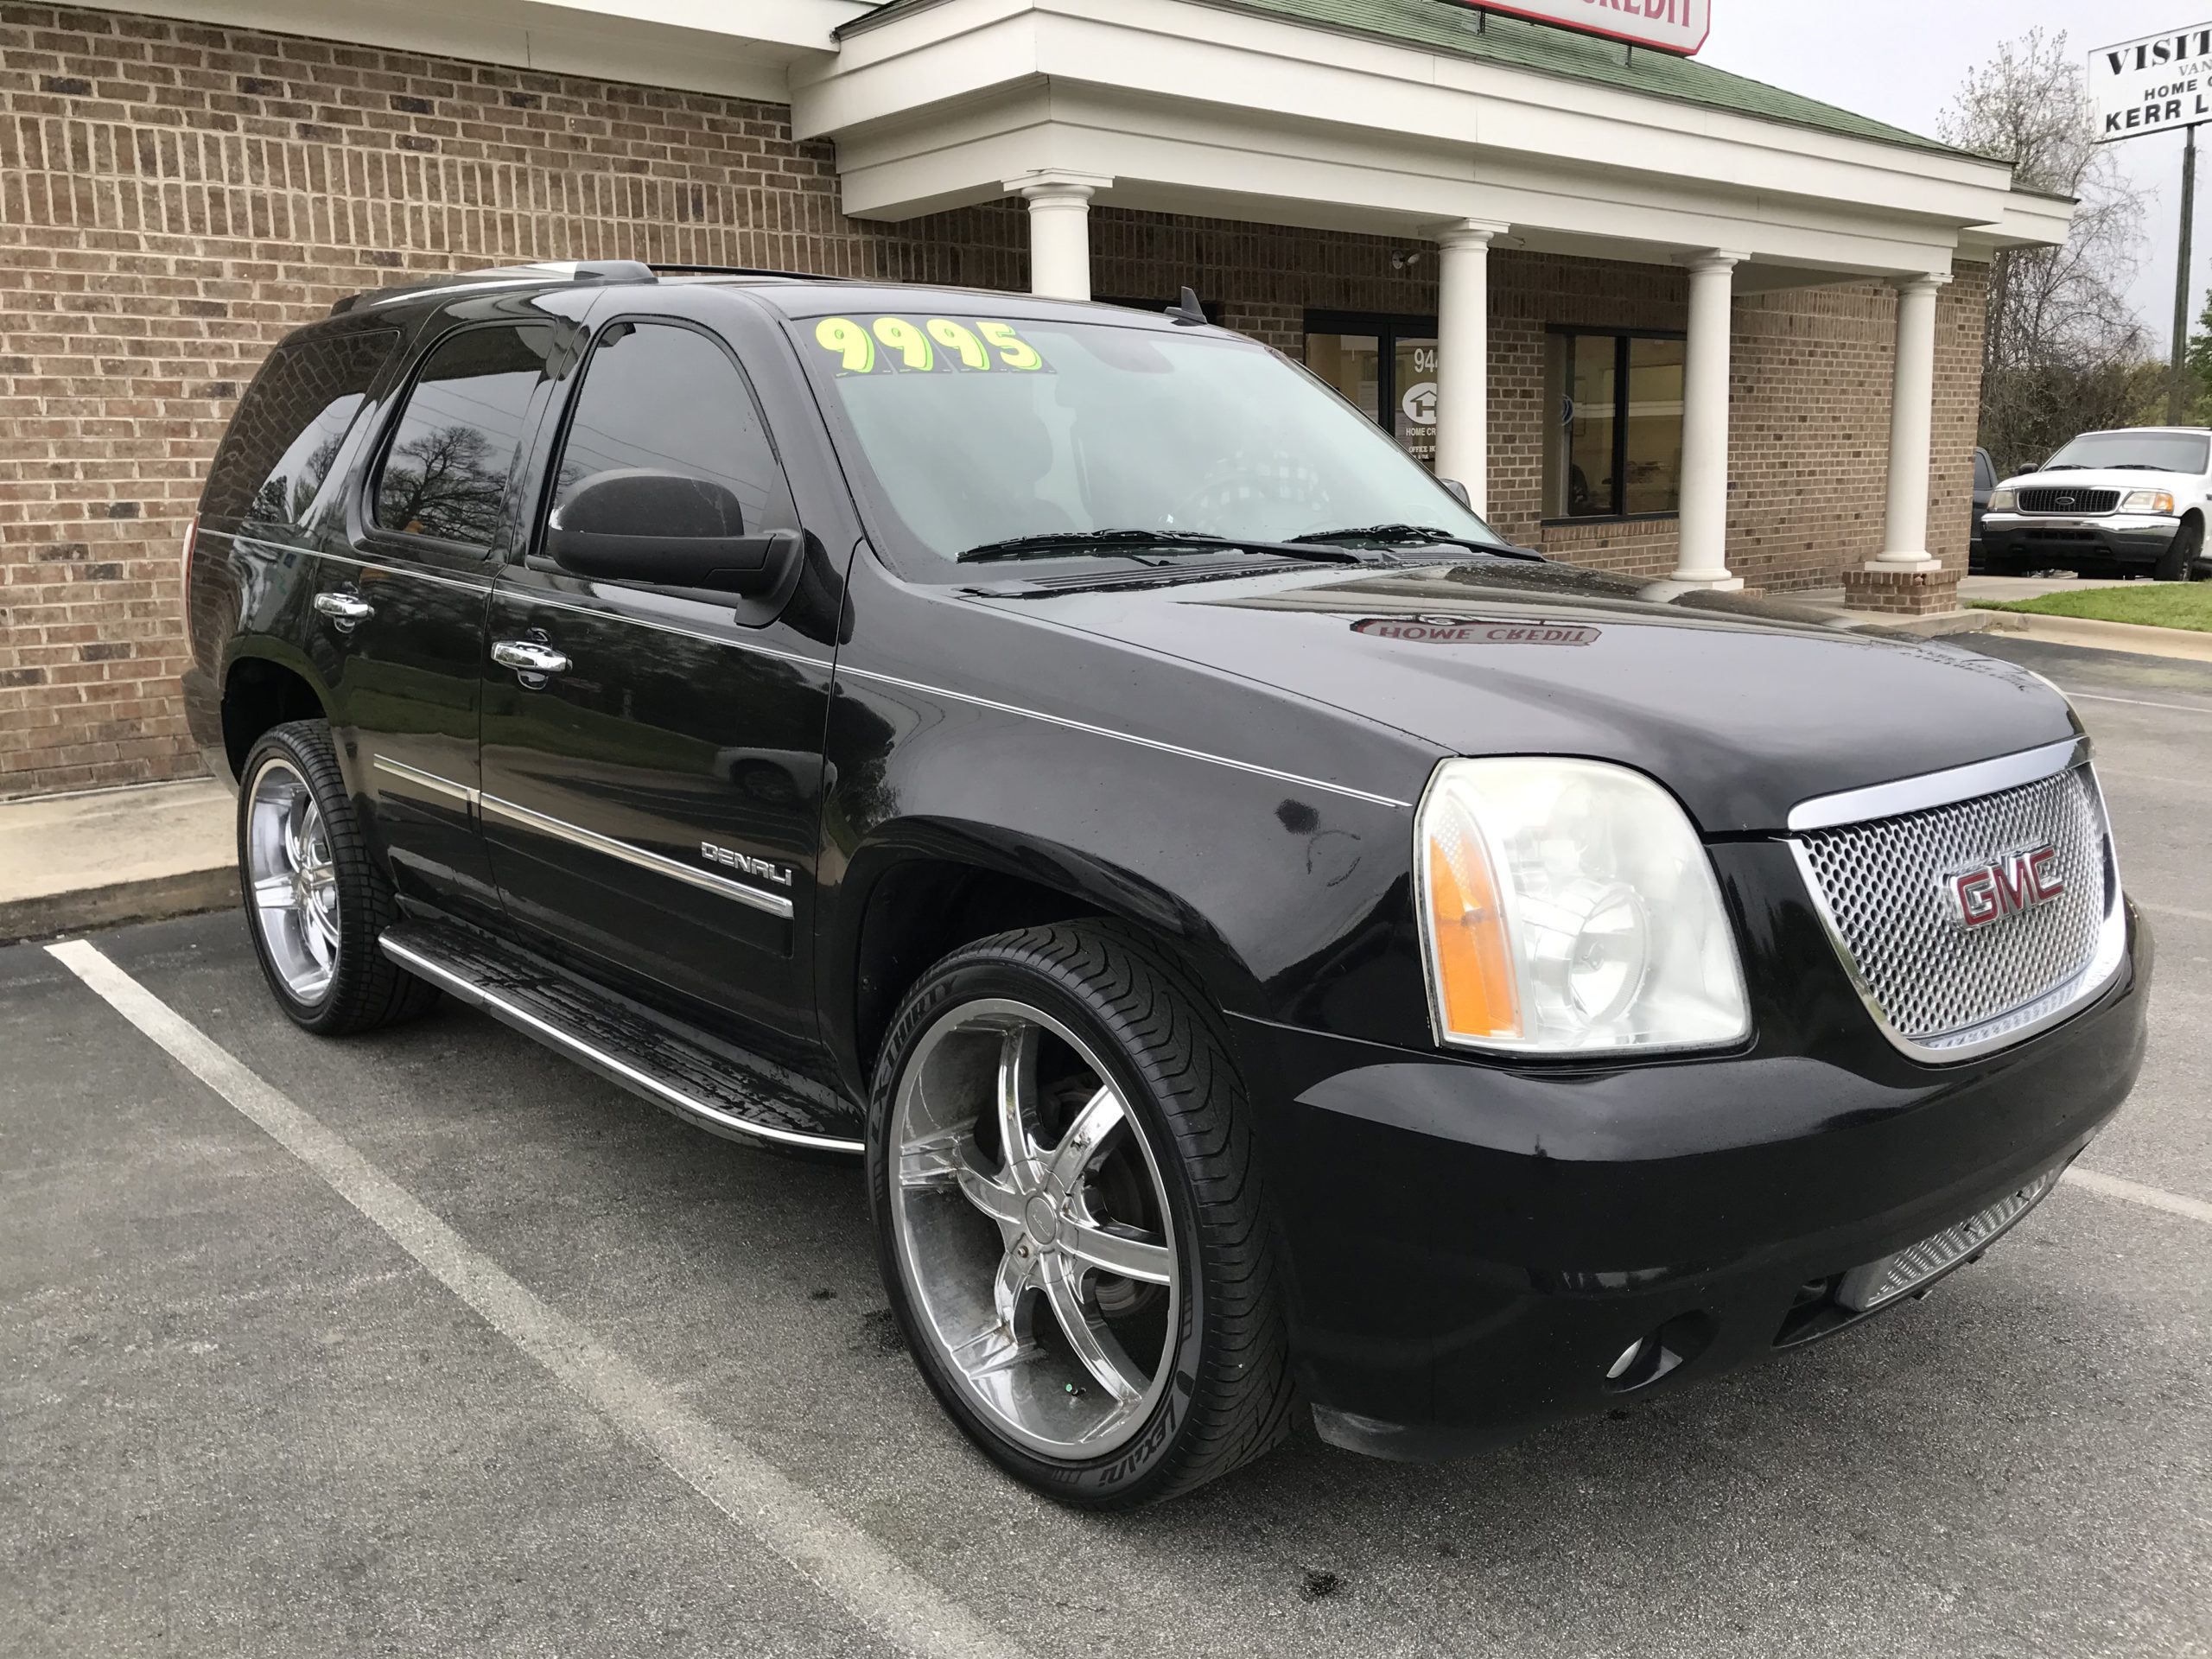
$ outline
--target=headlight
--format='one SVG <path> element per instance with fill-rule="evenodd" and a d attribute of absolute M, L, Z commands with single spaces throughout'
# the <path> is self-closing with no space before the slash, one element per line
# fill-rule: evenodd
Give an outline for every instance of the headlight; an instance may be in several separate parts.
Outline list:
<path fill-rule="evenodd" d="M 2017 492 L 2008 489 L 1993 490 L 1988 501 L 1988 510 L 1994 512 L 2012 512 L 2017 509 Z"/>
<path fill-rule="evenodd" d="M 2131 493 L 2125 497 L 2120 506 L 2121 512 L 2171 515 L 2175 509 L 2174 498 L 2170 493 L 2145 490 Z"/>
<path fill-rule="evenodd" d="M 1544 1054 L 1699 1047 L 1730 1044 L 1750 1030 L 1742 969 L 1708 856 L 1678 804 L 1649 778 L 1617 766 L 1574 760 L 1503 758 L 1445 761 L 1435 772 L 1415 820 L 1419 897 L 1434 1026 L 1440 1041 L 1453 1046 Z"/>

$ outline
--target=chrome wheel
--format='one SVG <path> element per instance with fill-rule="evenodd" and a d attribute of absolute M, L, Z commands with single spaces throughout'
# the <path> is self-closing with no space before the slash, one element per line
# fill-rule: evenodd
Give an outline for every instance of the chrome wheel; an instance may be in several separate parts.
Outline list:
<path fill-rule="evenodd" d="M 340 940 L 339 897 L 333 857 L 323 816 L 302 776 L 289 761 L 270 758 L 254 776 L 249 795 L 245 852 L 252 912 L 269 962 L 290 996 L 302 1005 L 312 1005 L 325 996 L 335 969 Z"/>
<path fill-rule="evenodd" d="M 1172 1209 L 1154 1149 L 1094 1052 L 1066 1027 L 1039 1009 L 1014 1001 L 981 999 L 948 1011 L 919 1039 L 899 1082 L 887 1128 L 893 1241 L 918 1324 L 947 1373 L 998 1429 L 1027 1448 L 1050 1456 L 1088 1460 L 1118 1449 L 1147 1421 L 1166 1384 L 1182 1308 Z"/>

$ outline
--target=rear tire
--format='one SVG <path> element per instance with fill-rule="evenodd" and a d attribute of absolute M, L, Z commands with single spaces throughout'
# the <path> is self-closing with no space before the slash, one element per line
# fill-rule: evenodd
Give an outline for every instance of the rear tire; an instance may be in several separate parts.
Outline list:
<path fill-rule="evenodd" d="M 435 1003 L 436 988 L 400 969 L 378 949 L 378 938 L 399 914 L 391 882 L 367 849 L 325 721 L 304 720 L 275 727 L 255 742 L 242 769 L 238 815 L 240 880 L 251 939 L 277 1003 L 297 1025 L 321 1034 L 340 1035 L 365 1031 L 419 1015 Z"/>
<path fill-rule="evenodd" d="M 929 970 L 903 1001 L 877 1062 L 867 1140 L 868 1182 L 884 1281 L 909 1348 L 938 1400 L 978 1447 L 1015 1478 L 1058 1502 L 1092 1510 L 1130 1508 L 1186 1491 L 1264 1453 L 1288 1433 L 1292 1395 L 1261 1173 L 1249 1131 L 1249 1110 L 1220 1015 L 1182 965 L 1138 933 L 1110 922 L 1085 922 L 1011 931 L 963 948 Z"/>

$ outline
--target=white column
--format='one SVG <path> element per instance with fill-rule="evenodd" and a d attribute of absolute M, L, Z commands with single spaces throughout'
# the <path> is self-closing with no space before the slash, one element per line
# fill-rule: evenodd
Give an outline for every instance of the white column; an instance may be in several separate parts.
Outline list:
<path fill-rule="evenodd" d="M 1692 258 L 1684 391 L 1682 473 L 1681 482 L 1679 557 L 1672 582 L 1683 587 L 1735 590 L 1744 584 L 1728 570 L 1726 542 L 1729 459 L 1733 270 L 1746 256 L 1714 250 Z"/>
<path fill-rule="evenodd" d="M 1940 568 L 1940 563 L 1927 551 L 1931 459 L 1937 295 L 1948 277 L 1931 275 L 1899 279 L 1896 357 L 1884 551 L 1866 567 L 1870 570 L 1919 571 Z"/>
<path fill-rule="evenodd" d="M 1474 512 L 1486 515 L 1488 426 L 1488 257 L 1491 242 L 1508 226 L 1466 219 L 1431 233 L 1440 248 L 1439 310 L 1439 365 L 1435 469 L 1439 478 L 1458 480 L 1466 487 Z"/>
<path fill-rule="evenodd" d="M 1019 193 L 1027 203 L 1030 233 L 1033 295 L 1087 302 L 1091 297 L 1088 210 L 1092 194 L 1113 183 L 1109 176 L 1054 170 L 1039 171 L 1003 181 L 1006 190 Z"/>

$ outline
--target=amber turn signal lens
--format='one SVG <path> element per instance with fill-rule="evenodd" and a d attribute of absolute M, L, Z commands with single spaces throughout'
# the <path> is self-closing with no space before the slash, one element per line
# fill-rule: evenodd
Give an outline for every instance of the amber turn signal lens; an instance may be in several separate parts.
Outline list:
<path fill-rule="evenodd" d="M 1429 919 L 1444 1025 L 1452 1037 L 1517 1039 L 1522 1031 L 1518 996 L 1502 906 L 1488 856 L 1477 837 L 1445 830 L 1429 839 L 1427 852 Z"/>

